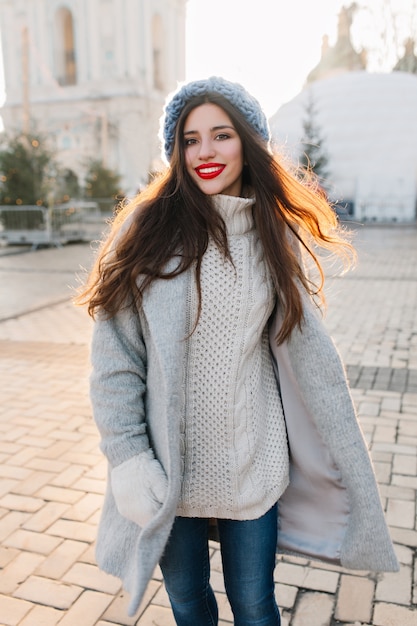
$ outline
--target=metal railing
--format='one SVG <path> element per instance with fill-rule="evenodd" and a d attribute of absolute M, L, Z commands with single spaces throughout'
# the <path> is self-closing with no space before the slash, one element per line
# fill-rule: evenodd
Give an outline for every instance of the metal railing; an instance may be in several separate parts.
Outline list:
<path fill-rule="evenodd" d="M 7 245 L 29 245 L 36 247 L 43 245 L 51 245 L 60 246 L 75 241 L 86 242 L 101 239 L 106 229 L 108 220 L 114 207 L 114 203 L 110 202 L 107 212 L 103 211 L 103 207 L 99 206 L 98 202 L 76 201 L 48 208 L 41 206 L 12 206 L 4 205 L 0 206 L 0 241 Z"/>

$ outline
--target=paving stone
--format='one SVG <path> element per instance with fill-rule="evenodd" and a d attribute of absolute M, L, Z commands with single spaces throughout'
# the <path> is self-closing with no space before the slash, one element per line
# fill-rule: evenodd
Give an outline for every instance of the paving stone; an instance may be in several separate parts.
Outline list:
<path fill-rule="evenodd" d="M 111 603 L 104 614 L 102 618 L 106 624 L 118 624 L 118 626 L 132 626 L 137 623 L 139 618 L 145 609 L 150 603 L 155 593 L 155 589 L 159 586 L 154 583 L 154 581 L 151 581 L 145 593 L 144 600 L 139 608 L 133 616 L 128 616 L 127 611 L 129 604 L 129 598 L 128 594 L 122 593 L 113 598 Z"/>
<path fill-rule="evenodd" d="M 403 529 L 399 528 L 391 527 L 390 530 L 390 534 L 393 541 L 397 543 L 405 546 L 417 548 L 417 532 L 412 530 Z"/>
<path fill-rule="evenodd" d="M 36 448 L 41 448 L 46 449 L 51 445 L 52 441 L 49 439 L 43 437 L 25 436 L 20 438 L 19 443 L 21 445 L 28 446 L 32 446 Z"/>
<path fill-rule="evenodd" d="M 415 525 L 416 507 L 415 502 L 399 500 L 392 498 L 388 502 L 388 506 L 386 516 L 387 521 L 390 526 L 395 526 L 403 528 L 414 529 Z"/>
<path fill-rule="evenodd" d="M 35 456 L 25 462 L 25 467 L 35 470 L 43 470 L 52 474 L 56 474 L 63 471 L 68 465 L 57 460 L 41 459 Z M 50 476 L 50 480 L 52 480 L 54 476 Z"/>
<path fill-rule="evenodd" d="M 224 624 L 233 624 L 234 622 L 233 614 L 229 603 L 226 594 L 222 593 L 217 593 L 215 595 L 218 606 L 219 614 L 219 623 Z"/>
<path fill-rule="evenodd" d="M 48 555 L 61 543 L 61 539 L 47 535 L 24 530 L 17 530 L 8 537 L 3 543 L 3 545 L 10 547 L 18 548 L 22 550 Z"/>
<path fill-rule="evenodd" d="M 2 568 L 6 567 L 8 563 L 9 563 L 20 554 L 20 551 L 16 549 L 8 548 L 1 546 L 0 547 L 0 568 Z"/>
<path fill-rule="evenodd" d="M 397 398 L 384 398 L 382 401 L 381 407 L 381 411 L 396 411 L 400 412 L 401 410 L 401 398 L 399 397 Z"/>
<path fill-rule="evenodd" d="M 22 582 L 36 570 L 39 565 L 43 562 L 44 557 L 32 553 L 20 552 L 13 561 L 0 571 L 0 593 L 7 594 L 11 594 L 18 586 Z"/>
<path fill-rule="evenodd" d="M 48 448 L 38 452 L 38 456 L 41 458 L 54 459 L 60 459 L 62 462 L 62 455 L 72 446 L 72 442 L 59 441 L 50 444 Z"/>
<path fill-rule="evenodd" d="M 285 584 L 279 583 L 275 585 L 275 594 L 277 601 L 279 607 L 283 607 L 288 609 L 293 608 L 295 603 L 298 591 L 297 587 Z"/>
<path fill-rule="evenodd" d="M 12 478 L 17 481 L 18 480 L 23 480 L 27 478 L 33 472 L 23 467 L 17 467 L 13 465 L 6 464 L 2 464 L 0 467 L 0 478 Z M 7 459 L 7 454 L 6 457 Z"/>
<path fill-rule="evenodd" d="M 365 578 L 347 575 L 341 576 L 341 583 L 336 606 L 335 617 L 342 621 L 369 621 L 371 617 L 375 585 L 373 581 Z"/>
<path fill-rule="evenodd" d="M 84 477 L 74 483 L 73 488 L 81 490 L 87 492 L 99 494 L 104 495 L 105 491 L 105 485 L 103 481 L 104 480 L 100 480 L 88 479 Z"/>
<path fill-rule="evenodd" d="M 152 599 L 152 603 L 161 606 L 168 608 L 170 608 L 170 603 L 168 595 L 164 584 L 160 584 L 159 588 Z M 215 595 L 220 596 L 219 592 L 215 592 Z M 212 586 L 213 588 L 213 583 Z"/>
<path fill-rule="evenodd" d="M 301 596 L 297 604 L 295 614 L 291 622 L 291 626 L 330 626 L 334 603 L 334 599 L 331 595 L 315 592 L 304 592 Z"/>
<path fill-rule="evenodd" d="M 401 475 L 393 474 L 392 477 L 392 484 L 398 486 L 409 487 L 417 491 L 417 476 L 413 476 Z"/>
<path fill-rule="evenodd" d="M 86 588 L 110 594 L 116 594 L 120 589 L 121 585 L 120 580 L 101 571 L 95 566 L 83 563 L 75 563 L 62 578 L 62 581 L 75 584 L 80 585 Z"/>
<path fill-rule="evenodd" d="M 161 607 L 150 605 L 146 610 L 141 617 L 137 623 L 137 626 L 149 626 L 153 624 L 160 626 L 175 626 L 175 621 L 171 610 Z"/>
<path fill-rule="evenodd" d="M 380 405 L 378 401 L 374 401 L 376 402 L 365 402 L 359 403 L 358 407 L 358 411 L 359 415 L 364 416 L 362 415 L 373 416 L 378 416 L 380 412 Z"/>
<path fill-rule="evenodd" d="M 380 442 L 376 442 L 372 447 L 376 451 L 390 452 L 394 454 L 406 454 L 410 455 L 415 454 L 415 446 L 409 446 L 402 444 Z"/>
<path fill-rule="evenodd" d="M 90 429 L 88 428 L 88 424 L 86 424 L 85 418 L 83 418 L 79 428 L 79 430 L 83 435 L 82 440 L 78 443 L 77 448 L 78 451 L 84 453 L 94 453 L 95 455 L 100 454 L 99 447 L 99 439 L 97 431 L 95 427 Z M 87 432 L 90 436 L 87 436 Z"/>
<path fill-rule="evenodd" d="M 417 608 L 408 608 L 394 604 L 376 603 L 374 613 L 373 622 L 374 626 L 415 626 L 417 623 Z"/>
<path fill-rule="evenodd" d="M 87 521 L 90 524 L 97 528 L 98 525 L 101 517 L 101 510 L 98 510 L 90 516 Z"/>
<path fill-rule="evenodd" d="M 35 448 L 29 447 L 25 447 L 15 454 L 8 458 L 7 464 L 12 466 L 16 468 L 17 467 L 25 469 L 24 467 L 29 461 L 37 456 L 39 451 Z"/>
<path fill-rule="evenodd" d="M 49 528 L 51 524 L 61 517 L 69 508 L 67 504 L 52 502 L 48 502 L 38 511 L 27 520 L 22 526 L 25 530 L 29 530 L 39 532 L 43 532 Z"/>
<path fill-rule="evenodd" d="M 414 450 L 417 445 L 417 437 L 414 433 L 410 435 L 399 430 L 398 437 L 397 435 L 397 440 L 398 444 L 403 445 L 414 447 Z"/>
<path fill-rule="evenodd" d="M 399 573 L 385 573 L 382 578 L 377 584 L 375 598 L 378 601 L 406 605 L 410 605 L 412 601 L 412 587 L 413 583 L 412 576 L 412 568 L 407 566 L 402 566 Z"/>
<path fill-rule="evenodd" d="M 2 541 L 10 535 L 17 529 L 21 527 L 24 523 L 31 516 L 27 513 L 25 513 L 18 511 L 12 511 L 1 518 L 0 523 L 0 541 Z"/>
<path fill-rule="evenodd" d="M 87 550 L 88 544 L 78 541 L 68 540 L 64 540 L 52 553 L 48 555 L 38 569 L 37 572 L 40 576 L 55 579 L 60 579 L 67 571 Z"/>
<path fill-rule="evenodd" d="M 284 610 L 281 614 L 281 626 L 290 626 L 291 614 L 287 614 Z"/>
<path fill-rule="evenodd" d="M 88 467 L 92 467 L 97 463 L 102 460 L 102 455 L 98 453 L 94 455 L 92 452 L 88 453 L 83 453 L 76 451 L 68 451 L 61 457 L 63 461 L 67 461 L 72 464 L 77 464 L 84 465 Z"/>
<path fill-rule="evenodd" d="M 112 601 L 112 596 L 107 594 L 106 594 L 88 590 L 83 592 L 66 612 L 64 617 L 59 621 L 60 626 L 89 626 L 94 626 Z"/>
<path fill-rule="evenodd" d="M 56 626 L 63 615 L 62 611 L 50 607 L 42 606 L 38 605 L 33 607 L 25 617 L 22 621 L 19 622 L 19 626 Z"/>
<path fill-rule="evenodd" d="M 62 429 L 57 429 L 48 434 L 51 439 L 70 441 L 73 442 L 79 442 L 82 438 L 82 434 L 77 432 L 73 432 Z"/>
<path fill-rule="evenodd" d="M 412 502 L 415 500 L 415 489 L 394 485 L 390 485 L 381 485 L 380 490 L 381 494 L 386 497 L 393 500 L 402 501 L 402 500 Z"/>
<path fill-rule="evenodd" d="M 401 420 L 399 424 L 399 434 L 412 437 L 416 437 L 417 435 L 417 423 L 414 421 L 416 420 L 410 421 Z"/>
<path fill-rule="evenodd" d="M 130 598 L 128 594 L 124 592 L 117 594 L 103 615 L 103 620 L 107 621 L 113 624 L 120 624 L 120 626 L 132 626 L 136 624 L 139 618 L 147 608 L 161 586 L 161 583 L 151 580 L 146 590 L 140 606 L 134 616 L 130 617 L 127 614 Z M 148 622 L 149 626 L 153 622 Z"/>
<path fill-rule="evenodd" d="M 302 586 L 307 589 L 335 593 L 339 582 L 339 573 L 329 571 L 322 569 L 309 568 L 304 579 Z"/>
<path fill-rule="evenodd" d="M 17 495 L 12 493 L 10 493 L 0 498 L 0 506 L 13 510 L 25 512 L 33 512 L 37 511 L 44 505 L 44 501 L 40 498 L 36 498 L 34 497 Z"/>
<path fill-rule="evenodd" d="M 81 499 L 85 495 L 83 492 L 71 489 L 59 487 L 55 487 L 50 485 L 44 487 L 39 491 L 37 495 L 45 500 L 49 500 L 53 501 L 66 503 L 73 504 Z"/>
<path fill-rule="evenodd" d="M 27 601 L 11 597 L 4 595 L 0 595 L 1 618 L 2 622 L 2 626 L 18 626 L 20 622 L 30 610 L 32 605 Z"/>
<path fill-rule="evenodd" d="M 95 546 L 94 544 L 90 544 L 80 557 L 79 561 L 92 564 L 96 564 L 95 553 Z M 96 523 L 96 528 L 98 524 L 98 520 Z M 162 581 L 162 576 L 161 579 Z"/>
<path fill-rule="evenodd" d="M 407 455 L 395 454 L 393 460 L 393 473 L 399 474 L 412 475 L 412 476 L 417 475 L 417 454 L 411 455 Z"/>
<path fill-rule="evenodd" d="M 412 565 L 415 554 L 415 550 L 411 548 L 398 544 L 394 544 L 395 551 L 400 564 L 408 565 Z M 416 574 L 417 576 L 417 569 Z"/>
<path fill-rule="evenodd" d="M 397 431 L 396 427 L 384 426 L 377 426 L 374 433 L 373 442 L 390 442 L 395 443 L 396 439 Z"/>
<path fill-rule="evenodd" d="M 71 487 L 74 483 L 77 480 L 85 473 L 86 469 L 86 465 L 80 465 L 65 463 L 65 469 L 57 476 L 51 481 L 51 484 L 58 487 Z"/>
<path fill-rule="evenodd" d="M 70 508 L 68 508 L 63 516 L 66 519 L 76 521 L 85 521 L 90 518 L 92 514 L 98 511 L 101 511 L 101 507 L 103 502 L 103 496 L 92 493 L 88 493 Z"/>
<path fill-rule="evenodd" d="M 3 440 L 8 441 L 17 441 L 23 436 L 27 434 L 29 429 L 28 427 L 16 426 L 18 427 L 12 428 L 4 428 L 3 436 Z"/>
<path fill-rule="evenodd" d="M 375 461 L 374 466 L 375 473 L 378 481 L 380 483 L 388 484 L 391 479 L 391 463 L 383 463 Z"/>
<path fill-rule="evenodd" d="M 83 591 L 81 587 L 75 585 L 65 584 L 38 576 L 30 576 L 18 589 L 13 595 L 14 597 L 41 604 L 63 610 L 67 610 L 75 601 Z"/>
<path fill-rule="evenodd" d="M 210 579 L 211 585 L 214 591 L 214 592 L 221 593 L 225 593 L 225 591 L 224 580 L 222 571 L 212 570 L 211 573 Z"/>
<path fill-rule="evenodd" d="M 6 478 L 2 478 L 0 482 L 0 498 L 8 494 L 19 481 Z M 1 508 L 4 510 L 4 507 L 0 507 Z"/>
<path fill-rule="evenodd" d="M 276 582 L 302 587 L 307 574 L 307 568 L 305 567 L 294 564 L 283 562 L 279 562 L 275 570 L 275 574 L 274 577 Z"/>
<path fill-rule="evenodd" d="M 65 520 L 61 519 L 54 523 L 48 530 L 49 534 L 68 539 L 79 541 L 93 542 L 96 536 L 96 528 L 94 525 L 82 522 L 76 522 L 69 520 Z"/>

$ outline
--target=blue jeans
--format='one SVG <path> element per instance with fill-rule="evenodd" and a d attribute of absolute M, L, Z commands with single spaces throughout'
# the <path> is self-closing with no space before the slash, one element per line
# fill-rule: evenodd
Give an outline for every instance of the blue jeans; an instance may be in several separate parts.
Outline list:
<path fill-rule="evenodd" d="M 241 521 L 218 519 L 218 524 L 225 588 L 233 612 L 235 626 L 280 626 L 280 617 L 274 594 L 274 579 L 275 557 L 277 538 L 277 509 L 276 505 L 257 520 Z M 160 564 L 165 584 L 177 625 L 182 626 L 218 626 L 218 611 L 216 599 L 209 582 L 210 574 L 210 567 L 208 541 L 208 519 L 177 517 Z"/>

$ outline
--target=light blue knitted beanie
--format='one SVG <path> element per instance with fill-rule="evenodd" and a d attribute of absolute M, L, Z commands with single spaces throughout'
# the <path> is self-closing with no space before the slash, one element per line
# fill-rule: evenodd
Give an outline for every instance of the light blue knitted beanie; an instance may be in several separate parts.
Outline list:
<path fill-rule="evenodd" d="M 267 119 L 257 99 L 247 92 L 245 88 L 241 85 L 216 76 L 183 84 L 179 89 L 169 96 L 164 109 L 164 113 L 161 119 L 161 137 L 166 160 L 170 161 L 173 150 L 176 126 L 183 107 L 194 97 L 212 93 L 221 95 L 237 108 L 249 123 L 265 142 L 270 141 L 270 131 Z"/>

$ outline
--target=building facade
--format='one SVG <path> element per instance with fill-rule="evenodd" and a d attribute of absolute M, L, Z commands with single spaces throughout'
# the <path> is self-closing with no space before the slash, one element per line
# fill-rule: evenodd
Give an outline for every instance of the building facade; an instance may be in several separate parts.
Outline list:
<path fill-rule="evenodd" d="M 332 49 L 325 45 L 320 63 L 308 74 L 304 89 L 293 99 L 282 106 L 270 119 L 271 130 L 274 141 L 290 160 L 298 164 L 308 144 L 305 129 L 306 123 L 311 123 L 308 113 L 312 102 L 316 114 L 314 120 L 323 145 L 318 147 L 325 152 L 328 159 L 327 174 L 323 183 L 331 200 L 340 205 L 342 213 L 363 222 L 414 222 L 417 218 L 417 68 L 413 39 L 406 43 L 404 55 L 390 73 L 373 73 L 366 71 L 366 51 L 355 52 L 350 39 L 350 31 L 355 4 L 341 10 L 337 41 Z"/>
<path fill-rule="evenodd" d="M 147 182 L 150 172 L 160 167 L 160 148 L 157 136 L 162 108 L 166 96 L 185 76 L 185 0 L 0 0 L 0 18 L 6 93 L 6 101 L 0 112 L 6 132 L 39 132 L 48 134 L 62 166 L 75 172 L 82 182 L 88 159 L 95 159 L 120 173 L 124 190 L 130 194 Z"/>
<path fill-rule="evenodd" d="M 353 46 L 350 32 L 354 15 L 357 9 L 356 2 L 347 7 L 342 7 L 340 11 L 338 21 L 337 38 L 334 46 L 329 45 L 328 35 L 324 35 L 322 41 L 321 58 L 317 66 L 313 68 L 307 77 L 306 84 L 339 75 L 346 72 L 366 70 L 367 57 L 366 51 L 357 52 Z"/>

